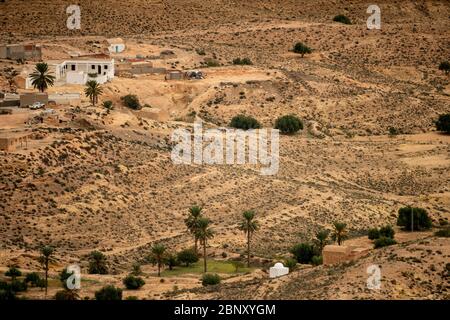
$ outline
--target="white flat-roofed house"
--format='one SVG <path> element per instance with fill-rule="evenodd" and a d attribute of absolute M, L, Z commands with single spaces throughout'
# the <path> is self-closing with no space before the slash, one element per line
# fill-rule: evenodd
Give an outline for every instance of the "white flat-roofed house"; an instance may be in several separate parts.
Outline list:
<path fill-rule="evenodd" d="M 54 74 L 56 83 L 67 84 L 77 84 L 84 85 L 89 80 L 94 80 L 101 84 L 108 82 L 114 78 L 114 59 L 108 60 L 99 60 L 66 60 L 61 62 L 49 63 Z"/>
<path fill-rule="evenodd" d="M 69 84 L 85 85 L 88 80 L 94 80 L 101 84 L 108 82 L 114 78 L 114 59 L 75 59 L 73 60 L 47 61 L 50 74 L 55 76 L 55 86 Z M 29 65 L 15 79 L 16 84 L 23 89 L 33 89 L 32 82 L 30 74 L 34 72 L 34 66 Z"/>

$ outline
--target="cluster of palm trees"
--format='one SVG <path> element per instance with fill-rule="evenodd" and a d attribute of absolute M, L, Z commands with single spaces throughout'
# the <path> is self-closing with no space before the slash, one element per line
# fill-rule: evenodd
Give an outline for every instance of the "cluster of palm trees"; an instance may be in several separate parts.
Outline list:
<path fill-rule="evenodd" d="M 30 75 L 32 82 L 33 87 L 41 92 L 45 92 L 48 88 L 54 85 L 55 76 L 50 73 L 49 68 L 47 63 L 36 63 L 35 69 Z M 94 80 L 90 80 L 86 82 L 86 86 L 84 91 L 86 96 L 94 107 L 98 102 L 98 98 L 103 94 L 103 90 L 98 82 Z"/>
<path fill-rule="evenodd" d="M 200 206 L 195 205 L 189 208 L 188 216 L 185 220 L 185 224 L 189 232 L 194 237 L 194 250 L 198 255 L 198 242 L 203 248 L 204 272 L 207 272 L 207 263 L 206 256 L 207 258 L 206 248 L 208 239 L 211 239 L 214 235 L 214 230 L 210 227 L 211 221 L 209 218 L 203 216 L 202 212 L 203 208 Z M 247 211 L 243 212 L 243 219 L 238 228 L 246 234 L 247 242 L 247 266 L 250 267 L 251 247 L 251 240 L 253 233 L 259 229 L 259 224 L 255 219 L 255 211 Z"/>
<path fill-rule="evenodd" d="M 214 238 L 214 230 L 210 226 L 212 221 L 208 218 L 203 216 L 202 211 L 202 207 L 195 205 L 189 208 L 188 216 L 185 220 L 185 224 L 189 232 L 193 235 L 194 239 L 194 250 L 197 255 L 198 253 L 198 242 L 203 248 L 204 272 L 207 273 L 207 255 L 206 251 L 208 239 Z"/>

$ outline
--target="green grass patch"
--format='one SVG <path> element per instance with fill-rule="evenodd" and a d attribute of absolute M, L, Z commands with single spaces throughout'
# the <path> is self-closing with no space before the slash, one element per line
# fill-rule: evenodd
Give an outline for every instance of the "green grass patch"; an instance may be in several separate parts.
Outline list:
<path fill-rule="evenodd" d="M 250 272 L 255 268 L 251 268 L 243 267 L 239 268 L 237 273 L 235 267 L 231 261 L 211 260 L 207 260 L 207 273 L 229 274 L 238 274 Z M 160 273 L 162 277 L 179 276 L 190 274 L 203 274 L 203 260 L 199 260 L 197 263 L 192 264 L 188 267 L 182 266 L 178 266 L 171 270 L 166 269 Z"/>

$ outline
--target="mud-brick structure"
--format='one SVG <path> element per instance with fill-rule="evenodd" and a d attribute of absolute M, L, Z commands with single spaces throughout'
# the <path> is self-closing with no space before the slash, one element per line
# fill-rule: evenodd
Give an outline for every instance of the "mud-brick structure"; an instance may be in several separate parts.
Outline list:
<path fill-rule="evenodd" d="M 15 132 L 1 133 L 0 131 L 0 150 L 10 152 L 16 151 L 17 147 L 23 148 L 24 147 L 28 147 L 28 141 L 30 134 L 29 132 Z"/>
<path fill-rule="evenodd" d="M 369 248 L 353 246 L 335 245 L 328 245 L 324 247 L 322 254 L 323 256 L 323 264 L 325 265 L 338 264 L 343 262 L 352 260 L 362 256 L 369 252 Z"/>

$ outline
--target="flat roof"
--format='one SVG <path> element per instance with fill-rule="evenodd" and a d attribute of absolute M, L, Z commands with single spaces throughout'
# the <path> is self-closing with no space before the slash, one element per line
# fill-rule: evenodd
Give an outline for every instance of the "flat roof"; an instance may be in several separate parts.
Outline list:
<path fill-rule="evenodd" d="M 1 132 L 0 130 L 0 139 L 5 139 L 20 138 L 25 137 L 31 135 L 31 132 L 10 132 L 12 131 L 6 132 Z"/>

